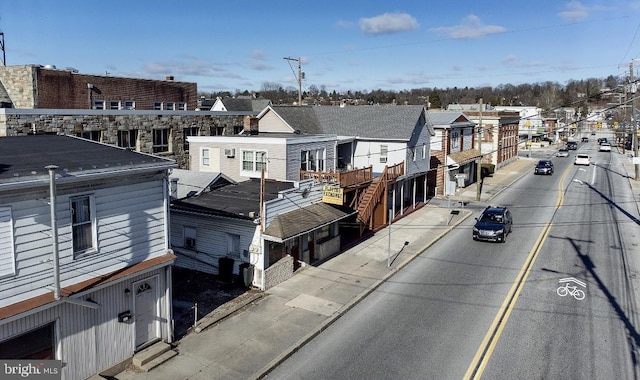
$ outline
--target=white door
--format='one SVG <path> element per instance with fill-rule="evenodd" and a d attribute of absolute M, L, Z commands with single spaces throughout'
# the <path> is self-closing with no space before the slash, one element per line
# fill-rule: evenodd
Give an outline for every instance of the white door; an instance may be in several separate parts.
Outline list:
<path fill-rule="evenodd" d="M 135 295 L 135 303 L 134 307 L 135 317 L 135 347 L 139 348 L 144 345 L 153 341 L 160 337 L 160 323 L 159 302 L 157 285 L 158 281 L 158 277 L 154 277 L 138 282 L 134 283 Z"/>

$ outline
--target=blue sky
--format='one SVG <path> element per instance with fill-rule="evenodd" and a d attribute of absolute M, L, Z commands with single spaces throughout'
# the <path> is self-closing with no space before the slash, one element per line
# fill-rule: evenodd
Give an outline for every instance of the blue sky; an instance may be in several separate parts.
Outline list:
<path fill-rule="evenodd" d="M 305 89 L 312 85 L 342 92 L 349 90 L 400 90 L 428 87 L 472 87 L 552 81 L 564 84 L 569 80 L 625 75 L 629 62 L 640 58 L 640 1 L 593 0 L 573 1 L 549 0 L 536 1 L 460 0 L 454 2 L 421 0 L 371 1 L 327 0 L 311 2 L 282 0 L 262 1 L 135 1 L 1 0 L 0 5 L 0 30 L 4 33 L 7 65 L 52 64 L 59 68 L 74 67 L 82 73 L 156 79 L 173 75 L 177 81 L 197 82 L 199 91 L 207 92 L 244 90 L 259 91 L 266 82 L 296 87 L 297 62 L 282 59 L 288 57 L 301 59 Z"/>

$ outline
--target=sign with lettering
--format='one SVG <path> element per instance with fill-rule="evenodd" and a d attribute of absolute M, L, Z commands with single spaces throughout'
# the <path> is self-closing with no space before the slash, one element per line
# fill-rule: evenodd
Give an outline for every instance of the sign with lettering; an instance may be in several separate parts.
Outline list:
<path fill-rule="evenodd" d="M 332 185 L 323 185 L 322 192 L 323 190 L 322 201 L 325 203 L 343 205 L 343 190 L 340 186 Z"/>

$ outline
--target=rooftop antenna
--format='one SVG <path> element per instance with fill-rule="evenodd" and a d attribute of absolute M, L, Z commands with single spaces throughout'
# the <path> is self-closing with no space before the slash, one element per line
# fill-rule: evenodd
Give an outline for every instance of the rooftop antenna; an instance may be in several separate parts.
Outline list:
<path fill-rule="evenodd" d="M 302 105 L 302 91 L 301 93 L 302 87 L 302 79 L 304 78 L 304 74 L 301 69 L 301 59 L 299 56 L 298 58 L 284 57 L 283 59 L 287 60 L 288 61 L 297 61 L 298 65 L 298 71 L 297 76 L 295 72 L 294 73 L 294 77 L 296 77 L 298 84 L 298 105 Z M 291 68 L 292 70 L 293 72 L 293 68 Z"/>

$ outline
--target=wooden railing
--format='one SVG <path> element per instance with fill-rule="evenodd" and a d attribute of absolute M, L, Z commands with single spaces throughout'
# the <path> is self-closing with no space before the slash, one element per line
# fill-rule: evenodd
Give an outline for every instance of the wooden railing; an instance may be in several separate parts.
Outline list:
<path fill-rule="evenodd" d="M 312 179 L 317 182 L 339 183 L 342 188 L 369 182 L 373 180 L 372 165 L 370 167 L 341 172 L 332 172 L 300 171 L 300 180 L 308 179 Z"/>
<path fill-rule="evenodd" d="M 382 174 L 377 180 L 373 182 L 370 186 L 374 186 L 373 192 L 368 190 L 363 194 L 361 199 L 359 202 L 357 219 L 364 223 L 367 223 L 374 209 L 375 205 L 377 205 L 382 195 L 386 190 L 388 182 L 388 167 L 385 166 Z M 370 194 L 370 196 L 365 205 L 361 203 L 364 202 L 364 198 L 366 194 Z"/>

